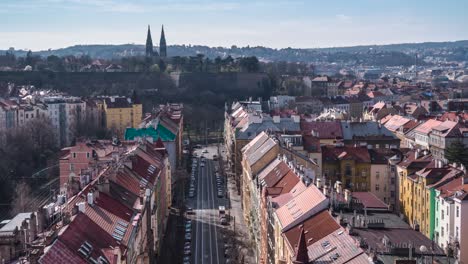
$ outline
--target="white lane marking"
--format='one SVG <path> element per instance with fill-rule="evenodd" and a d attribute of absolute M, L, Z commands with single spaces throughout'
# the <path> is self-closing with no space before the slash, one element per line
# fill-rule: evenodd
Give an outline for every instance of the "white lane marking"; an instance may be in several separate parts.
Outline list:
<path fill-rule="evenodd" d="M 201 223 L 200 222 L 201 226 L 201 253 L 203 257 L 204 255 L 204 246 L 203 237 L 204 233 L 203 228 L 203 224 Z M 201 191 L 200 195 L 201 197 L 200 199 L 201 203 L 201 207 L 203 207 L 203 189 L 204 185 L 202 181 L 201 183 Z M 200 166 L 199 177 L 201 182 L 203 177 L 203 171 L 204 167 Z M 200 214 L 200 218 L 203 219 L 203 210 Z M 199 163 L 200 165 L 202 164 L 200 163 Z M 201 163 L 201 158 L 200 161 Z M 203 262 L 201 263 L 203 264 Z"/>
<path fill-rule="evenodd" d="M 216 263 L 219 263 L 219 254 L 217 232 L 216 224 L 215 221 L 217 220 L 213 220 L 213 225 L 215 237 L 215 246 L 217 259 L 216 257 Z M 215 198 L 214 191 L 213 182 L 210 183 L 211 190 L 211 194 L 212 200 L 211 199 L 213 209 L 215 209 Z M 212 168 L 211 167 L 210 172 L 213 172 Z M 211 160 L 210 162 L 210 168 L 211 166 Z M 213 180 L 213 177 L 211 177 L 211 180 Z"/>
<path fill-rule="evenodd" d="M 200 187 L 200 171 L 201 167 L 200 164 L 200 160 L 198 157 L 197 162 L 197 180 L 196 178 L 197 183 L 196 198 L 197 196 L 196 203 L 196 212 L 197 216 L 196 217 L 196 223 L 195 252 L 195 263 L 198 263 L 199 254 L 198 247 L 199 249 L 198 241 L 199 243 L 200 231 L 200 214 L 199 210 L 200 204 L 200 194 L 201 196 Z"/>

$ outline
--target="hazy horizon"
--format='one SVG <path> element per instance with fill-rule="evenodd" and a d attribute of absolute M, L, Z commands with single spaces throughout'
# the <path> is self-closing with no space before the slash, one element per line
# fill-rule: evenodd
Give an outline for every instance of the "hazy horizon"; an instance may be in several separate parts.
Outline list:
<path fill-rule="evenodd" d="M 372 44 L 367 44 L 348 46 L 338 46 L 318 47 L 312 48 L 302 47 L 297 49 L 320 49 L 343 48 L 347 48 L 365 46 L 374 46 L 397 45 L 415 44 L 430 43 L 446 43 L 444 42 L 450 43 L 462 41 L 468 41 L 468 39 L 462 39 L 458 40 L 436 41 L 414 42 L 394 43 Z M 55 50 L 64 49 L 76 46 L 112 46 L 135 45 L 139 45 L 144 47 L 146 43 L 118 43 L 114 44 L 98 43 L 83 44 L 78 43 L 68 46 L 55 48 L 50 50 Z M 181 43 L 183 44 L 168 44 L 168 46 L 177 46 L 177 45 L 181 46 L 183 45 L 187 46 L 191 45 L 192 46 L 205 46 L 211 48 L 220 48 L 218 47 L 229 49 L 233 47 L 231 46 L 235 46 L 238 48 L 245 48 L 248 46 L 239 46 L 234 44 L 230 46 L 214 46 L 195 44 L 197 43 L 191 44 L 187 44 Z M 0 50 L 8 50 L 9 48 L 13 48 L 17 51 L 27 51 L 30 49 L 20 49 L 15 47 L 1 48 L 0 46 Z M 294 47 L 284 47 L 276 48 L 265 46 L 260 46 L 265 48 L 278 49 L 276 50 L 291 48 L 295 49 Z M 43 49 L 41 50 L 30 50 L 33 52 L 44 52 L 49 49 Z M 249 48 L 260 47 L 259 45 L 249 45 Z M 153 46 L 157 47 L 160 45 L 156 42 Z"/>
<path fill-rule="evenodd" d="M 7 25 L 0 28 L 0 49 L 16 48 L 35 51 L 62 48 L 75 45 L 117 45 L 132 43 L 145 44 L 147 24 L 152 26 L 153 44 L 158 45 L 161 25 L 165 24 L 165 32 L 168 45 L 200 45 L 213 47 L 248 46 L 261 46 L 275 48 L 319 48 L 430 42 L 442 42 L 468 39 L 468 19 L 464 12 L 468 7 L 468 2 L 461 0 L 451 0 L 443 2 L 432 0 L 427 1 L 417 0 L 409 2 L 401 0 L 312 1 L 290 0 L 267 1 L 191 0 L 140 0 L 131 2 L 123 0 L 4 0 L 0 12 Z"/>

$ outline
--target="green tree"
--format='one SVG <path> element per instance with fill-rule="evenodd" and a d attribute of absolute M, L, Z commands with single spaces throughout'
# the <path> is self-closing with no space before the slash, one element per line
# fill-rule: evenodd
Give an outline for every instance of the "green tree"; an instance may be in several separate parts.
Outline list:
<path fill-rule="evenodd" d="M 153 64 L 150 68 L 150 72 L 160 72 L 160 66 L 157 64 Z"/>
<path fill-rule="evenodd" d="M 460 141 L 456 141 L 451 144 L 446 150 L 445 156 L 447 160 L 451 163 L 455 162 L 461 164 L 462 164 L 466 167 L 468 167 L 468 148 Z"/>

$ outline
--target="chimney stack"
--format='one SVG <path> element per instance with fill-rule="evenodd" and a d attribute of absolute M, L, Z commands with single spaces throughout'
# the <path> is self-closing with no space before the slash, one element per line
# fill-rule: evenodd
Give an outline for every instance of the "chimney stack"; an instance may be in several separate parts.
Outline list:
<path fill-rule="evenodd" d="M 81 202 L 76 204 L 78 207 L 79 212 L 85 213 L 85 208 L 86 208 L 85 204 L 86 204 L 85 202 Z"/>
<path fill-rule="evenodd" d="M 346 202 L 349 203 L 351 202 L 351 191 L 347 189 L 344 191 L 344 197 Z"/>
<path fill-rule="evenodd" d="M 342 193 L 342 185 L 340 181 L 336 181 L 335 186 L 335 190 L 338 194 Z"/>
<path fill-rule="evenodd" d="M 322 186 L 321 185 L 321 180 L 322 179 L 318 178 L 316 180 L 316 186 L 319 190 Z"/>

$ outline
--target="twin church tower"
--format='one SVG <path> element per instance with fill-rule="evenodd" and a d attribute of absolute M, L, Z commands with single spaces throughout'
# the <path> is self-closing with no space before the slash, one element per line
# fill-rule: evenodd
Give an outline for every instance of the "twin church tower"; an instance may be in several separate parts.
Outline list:
<path fill-rule="evenodd" d="M 163 58 L 167 57 L 167 49 L 165 35 L 164 30 L 164 26 L 162 26 L 160 39 L 159 48 L 159 55 L 158 52 L 153 50 L 153 44 L 151 34 L 150 27 L 148 24 L 148 29 L 146 43 L 146 55 L 147 57 L 151 57 L 158 56 Z"/>

